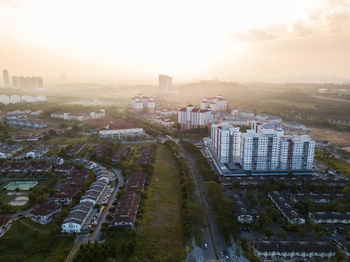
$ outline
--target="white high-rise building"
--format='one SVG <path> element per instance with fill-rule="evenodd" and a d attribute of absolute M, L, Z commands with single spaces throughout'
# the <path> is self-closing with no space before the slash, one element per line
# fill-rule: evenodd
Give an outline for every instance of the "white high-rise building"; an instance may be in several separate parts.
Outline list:
<path fill-rule="evenodd" d="M 167 92 L 172 91 L 172 78 L 170 76 L 166 75 L 159 75 L 159 88 L 161 92 Z"/>
<path fill-rule="evenodd" d="M 311 170 L 313 166 L 314 155 L 315 145 L 315 141 L 311 139 L 308 135 L 302 135 L 298 136 L 284 136 L 281 141 L 281 146 L 280 163 L 281 169 L 288 170 Z"/>
<path fill-rule="evenodd" d="M 259 123 L 254 122 L 251 130 L 247 130 L 247 133 L 242 134 L 241 143 L 241 147 L 240 162 L 243 169 L 247 171 L 264 170 L 274 170 L 279 169 L 279 165 L 280 149 L 281 138 L 285 132 L 280 128 L 267 129 L 262 127 Z"/>
<path fill-rule="evenodd" d="M 204 97 L 201 102 L 200 107 L 202 109 L 209 109 L 215 112 L 222 112 L 226 111 L 227 105 L 227 101 L 220 95 L 216 96 L 218 97 L 210 98 Z"/>
<path fill-rule="evenodd" d="M 225 163 L 240 163 L 240 154 L 241 132 L 239 131 L 239 127 L 234 127 L 225 122 L 220 124 L 213 124 L 211 127 L 211 146 L 213 151 L 216 155 L 220 162 Z"/>
<path fill-rule="evenodd" d="M 140 112 L 145 111 L 150 112 L 154 112 L 155 108 L 155 102 L 153 97 L 149 97 L 143 96 L 140 94 L 138 94 L 138 95 L 132 98 L 131 101 L 131 108 L 135 111 Z"/>
<path fill-rule="evenodd" d="M 204 109 L 200 109 L 196 108 L 192 105 L 189 105 L 186 107 L 178 110 L 178 122 L 180 125 L 182 129 L 189 129 L 193 128 L 209 126 L 213 121 L 213 115 L 211 110 Z"/>

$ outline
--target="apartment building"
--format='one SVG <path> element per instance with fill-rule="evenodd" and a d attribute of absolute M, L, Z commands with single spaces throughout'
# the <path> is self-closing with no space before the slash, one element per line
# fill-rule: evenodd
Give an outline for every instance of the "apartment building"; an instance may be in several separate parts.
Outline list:
<path fill-rule="evenodd" d="M 144 111 L 147 112 L 151 113 L 155 111 L 155 102 L 153 97 L 151 97 L 143 96 L 142 94 L 138 94 L 138 95 L 132 98 L 131 101 L 131 109 L 139 113 Z"/>
<path fill-rule="evenodd" d="M 280 163 L 281 169 L 290 170 L 308 170 L 312 169 L 313 165 L 315 146 L 315 141 L 311 139 L 308 135 L 303 135 L 299 136 L 285 136 L 281 138 L 281 142 Z"/>
<path fill-rule="evenodd" d="M 227 107 L 227 101 L 220 95 L 217 96 L 212 98 L 210 98 L 204 97 L 201 101 L 200 105 L 200 109 L 204 110 L 205 109 L 210 109 L 211 111 L 218 112 L 225 112 Z"/>
<path fill-rule="evenodd" d="M 213 114 L 211 110 L 205 109 L 200 109 L 196 108 L 192 105 L 189 105 L 184 108 L 178 110 L 178 122 L 180 125 L 182 129 L 188 129 L 200 127 L 205 127 L 210 125 L 213 121 Z"/>
<path fill-rule="evenodd" d="M 247 130 L 247 132 L 242 134 L 241 143 L 240 163 L 243 169 L 248 171 L 263 170 L 274 170 L 279 169 L 280 145 L 281 137 L 284 133 L 282 129 L 277 128 L 273 129 L 268 129 L 264 128 L 258 123 L 254 122 L 251 130 Z"/>
<path fill-rule="evenodd" d="M 219 160 L 223 163 L 240 163 L 240 153 L 241 133 L 238 127 L 234 127 L 226 123 L 222 123 L 220 124 L 213 124 L 211 127 L 211 146 L 213 151 L 216 155 Z"/>

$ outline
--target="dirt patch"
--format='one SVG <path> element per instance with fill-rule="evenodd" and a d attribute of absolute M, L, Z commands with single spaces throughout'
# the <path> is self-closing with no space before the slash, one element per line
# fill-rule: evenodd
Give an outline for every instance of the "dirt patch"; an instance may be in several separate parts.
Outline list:
<path fill-rule="evenodd" d="M 14 206 L 23 206 L 28 202 L 29 198 L 26 196 L 21 196 L 17 197 L 13 200 L 8 203 L 9 205 Z"/>
<path fill-rule="evenodd" d="M 314 140 L 319 141 L 327 140 L 329 143 L 343 147 L 350 147 L 350 132 L 339 131 L 330 129 L 320 128 L 310 128 L 311 130 L 311 136 Z"/>

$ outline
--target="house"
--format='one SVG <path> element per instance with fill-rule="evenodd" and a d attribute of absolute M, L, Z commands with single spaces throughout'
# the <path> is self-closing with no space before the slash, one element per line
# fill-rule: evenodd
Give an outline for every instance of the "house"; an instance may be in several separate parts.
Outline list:
<path fill-rule="evenodd" d="M 42 158 L 43 161 L 57 165 L 62 165 L 64 163 L 64 159 L 56 156 L 52 157 L 46 157 Z"/>
<path fill-rule="evenodd" d="M 74 169 L 74 165 L 72 164 L 64 163 L 64 164 L 56 166 L 55 171 L 55 172 L 59 173 L 63 173 L 67 175 L 69 175 Z"/>
<path fill-rule="evenodd" d="M 49 151 L 49 150 L 48 146 L 44 145 L 41 145 L 37 147 L 32 150 L 30 150 L 30 151 L 26 153 L 26 157 L 35 159 L 40 158 Z"/>
<path fill-rule="evenodd" d="M 62 232 L 73 233 L 73 232 L 78 233 L 82 232 L 84 228 L 84 224 L 88 224 L 89 222 L 88 220 L 91 216 L 91 214 L 93 210 L 93 204 L 89 202 L 81 202 L 75 206 L 64 220 L 61 226 L 61 230 Z"/>
<path fill-rule="evenodd" d="M 108 144 L 104 143 L 103 143 L 101 144 L 100 144 L 94 149 L 93 154 L 97 156 L 97 157 L 101 157 L 106 151 L 108 147 Z"/>
<path fill-rule="evenodd" d="M 106 169 L 105 167 L 98 165 L 93 170 L 93 171 L 95 175 L 97 180 L 105 180 L 106 182 L 113 181 L 115 180 L 115 176 L 114 173 Z"/>
<path fill-rule="evenodd" d="M 309 212 L 309 214 L 308 215 L 311 222 L 317 224 L 350 224 L 350 212 Z"/>
<path fill-rule="evenodd" d="M 68 150 L 67 155 L 70 156 L 75 156 L 82 152 L 86 145 L 83 141 L 79 141 L 79 142 L 75 144 Z"/>
<path fill-rule="evenodd" d="M 61 209 L 60 205 L 56 204 L 53 202 L 48 202 L 43 204 L 38 207 L 34 208 L 30 213 L 30 217 L 32 220 L 41 224 L 46 224 L 52 220 L 61 210 Z"/>
<path fill-rule="evenodd" d="M 316 242 L 294 241 L 256 241 L 254 245 L 254 252 L 257 257 L 262 261 L 309 261 L 313 258 L 318 258 L 322 259 L 334 257 L 336 253 L 336 249 L 331 243 L 327 242 Z"/>
<path fill-rule="evenodd" d="M 53 201 L 57 204 L 64 205 L 69 205 L 72 201 L 74 197 L 78 192 L 83 182 L 82 182 L 77 179 L 76 179 L 71 183 L 65 184 L 62 189 L 58 192 L 52 197 Z"/>
<path fill-rule="evenodd" d="M 141 196 L 140 198 L 140 194 L 132 191 L 131 191 L 124 193 L 118 204 L 112 221 L 112 225 L 117 226 L 125 226 L 133 228 L 136 219 L 137 213 L 139 207 Z"/>
<path fill-rule="evenodd" d="M 102 203 L 101 199 L 105 192 L 106 192 L 107 186 L 108 181 L 107 183 L 105 180 L 98 180 L 94 182 L 93 182 L 88 189 L 81 198 L 80 201 L 81 202 L 90 202 L 94 205 L 97 203 Z"/>
<path fill-rule="evenodd" d="M 43 135 L 39 133 L 24 133 L 26 134 L 21 134 L 13 136 L 11 138 L 12 141 L 20 142 L 24 141 L 35 142 L 43 138 Z"/>
<path fill-rule="evenodd" d="M 305 219 L 300 215 L 298 211 L 294 209 L 291 205 L 279 192 L 275 191 L 268 193 L 268 197 L 287 220 L 289 223 L 294 224 L 303 224 L 305 223 Z"/>
<path fill-rule="evenodd" d="M 23 149 L 22 145 L 18 144 L 12 145 L 0 144 L 0 159 L 8 159 L 12 158 L 15 154 Z"/>
<path fill-rule="evenodd" d="M 152 158 L 154 154 L 154 147 L 152 146 L 148 146 L 144 148 L 143 148 L 140 153 L 140 157 L 136 162 L 137 165 L 148 164 L 150 164 L 152 162 Z"/>
<path fill-rule="evenodd" d="M 11 162 L 13 163 L 9 163 L 8 168 L 8 172 L 11 173 L 26 173 L 31 170 L 31 166 L 29 162 Z"/>
<path fill-rule="evenodd" d="M 304 201 L 309 200 L 316 203 L 329 203 L 334 200 L 338 198 L 344 198 L 344 194 L 338 194 L 320 193 L 316 193 L 310 192 L 308 193 L 300 193 L 290 194 L 290 200 L 296 203 L 300 201 Z"/>
<path fill-rule="evenodd" d="M 251 224 L 253 221 L 253 217 L 254 217 L 250 207 L 248 203 L 242 196 L 238 194 L 234 194 L 232 198 L 233 202 L 233 207 L 234 213 L 237 218 L 238 222 L 243 223 Z"/>
<path fill-rule="evenodd" d="M 31 169 L 32 173 L 44 173 L 48 172 L 52 169 L 52 165 L 51 163 L 43 162 L 37 162 L 33 164 Z"/>
<path fill-rule="evenodd" d="M 11 226 L 12 220 L 11 218 L 3 215 L 0 215 L 0 236 L 2 236 L 9 228 Z"/>
<path fill-rule="evenodd" d="M 130 191 L 143 190 L 146 180 L 146 176 L 148 175 L 144 172 L 139 170 L 135 172 L 129 177 L 129 178 L 127 182 L 126 191 Z"/>
<path fill-rule="evenodd" d="M 124 147 L 119 147 L 116 151 L 112 156 L 112 161 L 115 162 L 120 162 L 123 158 L 127 156 L 129 152 L 128 148 Z"/>

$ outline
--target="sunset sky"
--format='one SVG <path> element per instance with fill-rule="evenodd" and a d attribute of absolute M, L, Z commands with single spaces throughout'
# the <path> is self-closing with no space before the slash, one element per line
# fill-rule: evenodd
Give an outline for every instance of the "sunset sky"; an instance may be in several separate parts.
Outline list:
<path fill-rule="evenodd" d="M 145 83 L 155 83 L 158 74 L 170 74 L 179 82 L 200 79 L 214 79 L 241 81 L 296 81 L 306 79 L 321 81 L 326 77 L 337 79 L 350 79 L 350 0 L 160 0 L 26 0 L 0 0 L 0 69 L 7 68 L 11 74 L 34 75 L 42 75 L 53 82 L 64 72 L 71 81 L 85 81 Z"/>

